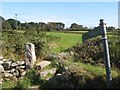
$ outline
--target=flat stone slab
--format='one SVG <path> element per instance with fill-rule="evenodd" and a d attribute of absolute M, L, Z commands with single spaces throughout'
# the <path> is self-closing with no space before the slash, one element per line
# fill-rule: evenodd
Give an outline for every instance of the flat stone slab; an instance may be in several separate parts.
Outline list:
<path fill-rule="evenodd" d="M 41 67 L 41 69 L 46 67 L 52 63 L 49 61 L 42 61 L 36 64 L 36 65 Z"/>
<path fill-rule="evenodd" d="M 55 74 L 56 70 L 56 68 L 53 68 L 42 72 L 40 72 L 40 76 L 43 77 L 48 75 L 49 74 Z"/>

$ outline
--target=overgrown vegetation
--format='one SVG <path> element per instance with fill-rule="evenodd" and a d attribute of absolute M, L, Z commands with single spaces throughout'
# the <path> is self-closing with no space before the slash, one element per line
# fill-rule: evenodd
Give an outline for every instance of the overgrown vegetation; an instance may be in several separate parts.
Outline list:
<path fill-rule="evenodd" d="M 103 64 L 104 64 L 104 59 L 103 50 L 102 41 L 99 37 L 96 39 L 87 40 L 85 43 L 76 45 L 74 46 L 70 49 L 69 48 L 70 52 L 72 50 L 75 54 L 75 61 L 80 61 L 84 63 L 91 63 L 92 65 Z M 120 66 L 119 60 L 120 62 L 119 58 L 120 60 L 120 42 L 119 38 L 118 40 L 119 36 L 109 36 L 108 38 L 108 42 L 109 46 L 110 56 L 112 67 L 116 67 L 120 69 L 119 65 Z"/>
<path fill-rule="evenodd" d="M 46 42 L 45 31 L 42 31 L 38 29 L 40 28 L 36 28 L 36 30 L 29 30 L 24 33 L 20 33 L 16 31 L 10 31 L 12 30 L 8 31 L 2 31 L 2 42 L 3 40 L 2 47 L 2 55 L 6 58 L 12 58 L 14 60 L 19 60 L 24 59 L 24 55 L 25 45 L 27 42 L 31 42 L 31 43 L 35 44 L 35 47 L 37 58 L 40 58 L 45 55 L 45 52 L 46 48 L 45 50 Z"/>
<path fill-rule="evenodd" d="M 54 88 L 99 88 L 99 89 L 108 87 L 107 86 L 106 81 L 106 76 L 103 55 L 102 41 L 99 37 L 97 38 L 86 41 L 84 44 L 81 44 L 81 38 L 82 35 L 80 34 L 63 33 L 57 32 L 47 32 L 47 36 L 45 32 L 37 30 L 28 30 L 30 31 L 22 32 L 9 31 L 5 32 L 5 30 L 2 34 L 2 40 L 4 40 L 3 47 L 3 54 L 5 57 L 18 59 L 23 59 L 22 56 L 24 48 L 25 45 L 27 41 L 34 43 L 36 47 L 36 55 L 40 58 L 46 53 L 46 49 L 48 53 L 48 49 L 46 46 L 46 41 L 51 40 L 48 45 L 52 53 L 55 53 L 63 51 L 72 51 L 74 52 L 74 56 L 71 61 L 70 59 L 66 60 L 63 59 L 62 61 L 56 60 L 52 61 L 52 64 L 45 69 L 56 68 L 57 72 L 53 76 L 49 74 L 47 75 L 52 77 L 47 81 L 39 76 L 39 73 L 35 70 L 33 70 L 29 71 L 23 79 L 19 81 L 15 84 L 12 82 L 5 82 L 4 85 L 5 88 L 13 88 L 17 90 L 20 89 L 20 90 L 29 88 L 30 86 L 39 85 L 37 86 L 41 88 L 39 89 Z M 113 34 L 115 35 L 109 34 L 108 37 L 110 53 L 110 57 L 112 66 L 113 86 L 111 87 L 119 89 L 120 83 L 120 76 L 119 72 L 120 66 L 120 38 L 118 34 L 116 33 Z M 11 83 L 12 87 L 8 85 L 10 85 Z M 80 44 L 76 44 L 79 43 L 80 43 Z"/>

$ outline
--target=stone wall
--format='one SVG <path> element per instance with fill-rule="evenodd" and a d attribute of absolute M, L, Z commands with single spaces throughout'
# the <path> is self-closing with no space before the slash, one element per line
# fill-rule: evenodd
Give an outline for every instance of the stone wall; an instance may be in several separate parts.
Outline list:
<path fill-rule="evenodd" d="M 15 81 L 19 78 L 22 78 L 26 73 L 26 68 L 25 61 L 18 61 L 14 62 L 13 60 L 9 59 L 0 58 L 0 83 L 2 83 L 2 81 L 10 80 Z"/>

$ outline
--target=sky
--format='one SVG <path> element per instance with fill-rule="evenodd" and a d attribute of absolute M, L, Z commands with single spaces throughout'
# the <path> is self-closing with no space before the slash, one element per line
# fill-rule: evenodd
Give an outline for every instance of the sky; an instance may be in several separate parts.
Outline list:
<path fill-rule="evenodd" d="M 2 9 L 0 13 L 0 16 L 2 16 L 6 19 L 12 18 L 16 18 L 15 17 L 16 12 L 18 15 L 18 20 L 22 22 L 46 22 L 44 23 L 51 22 L 62 22 L 66 25 L 66 29 L 68 26 L 69 28 L 72 23 L 76 23 L 85 26 L 90 27 L 94 27 L 99 25 L 99 21 L 100 19 L 104 19 L 107 24 L 107 26 L 113 26 L 118 27 L 118 3 L 116 2 L 4 2 L 0 3 Z"/>

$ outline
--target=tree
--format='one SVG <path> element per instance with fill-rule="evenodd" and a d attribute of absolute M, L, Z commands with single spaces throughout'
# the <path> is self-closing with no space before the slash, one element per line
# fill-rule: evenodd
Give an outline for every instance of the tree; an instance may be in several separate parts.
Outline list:
<path fill-rule="evenodd" d="M 64 23 L 58 22 L 60 23 L 56 23 L 56 30 L 60 30 L 59 31 L 64 29 L 65 25 Z"/>
<path fill-rule="evenodd" d="M 2 29 L 2 21 L 4 21 L 4 19 L 1 15 L 0 18 L 0 29 Z"/>
<path fill-rule="evenodd" d="M 64 23 L 58 22 L 49 22 L 48 21 L 47 26 L 48 31 L 54 30 L 58 30 L 59 31 L 64 29 L 65 25 Z"/>
<path fill-rule="evenodd" d="M 30 24 L 29 24 L 25 22 L 26 23 L 22 23 L 21 25 L 21 29 L 24 30 L 29 30 L 30 26 Z"/>
<path fill-rule="evenodd" d="M 10 23 L 11 27 L 13 30 L 16 29 L 16 20 L 14 19 L 8 19 L 7 21 Z"/>
<path fill-rule="evenodd" d="M 2 29 L 11 29 L 11 25 L 5 20 L 3 21 L 2 22 Z"/>
<path fill-rule="evenodd" d="M 5 20 L 1 15 L 0 17 L 0 21 L 4 21 Z"/>
<path fill-rule="evenodd" d="M 48 31 L 55 30 L 55 23 L 53 22 L 49 22 L 48 21 L 47 26 Z"/>
<path fill-rule="evenodd" d="M 42 30 L 46 30 L 47 29 L 47 25 L 43 22 L 39 22 L 39 28 Z"/>
<path fill-rule="evenodd" d="M 1 16 L 0 17 L 0 25 L 3 25 L 1 26 L 2 28 L 3 29 L 11 29 L 11 27 L 9 23 Z"/>
<path fill-rule="evenodd" d="M 70 27 L 71 30 L 78 30 L 83 29 L 83 25 L 79 25 L 75 23 L 72 23 Z"/>
<path fill-rule="evenodd" d="M 106 28 L 108 31 L 112 31 L 115 30 L 115 27 L 111 26 L 110 27 L 106 27 Z"/>

